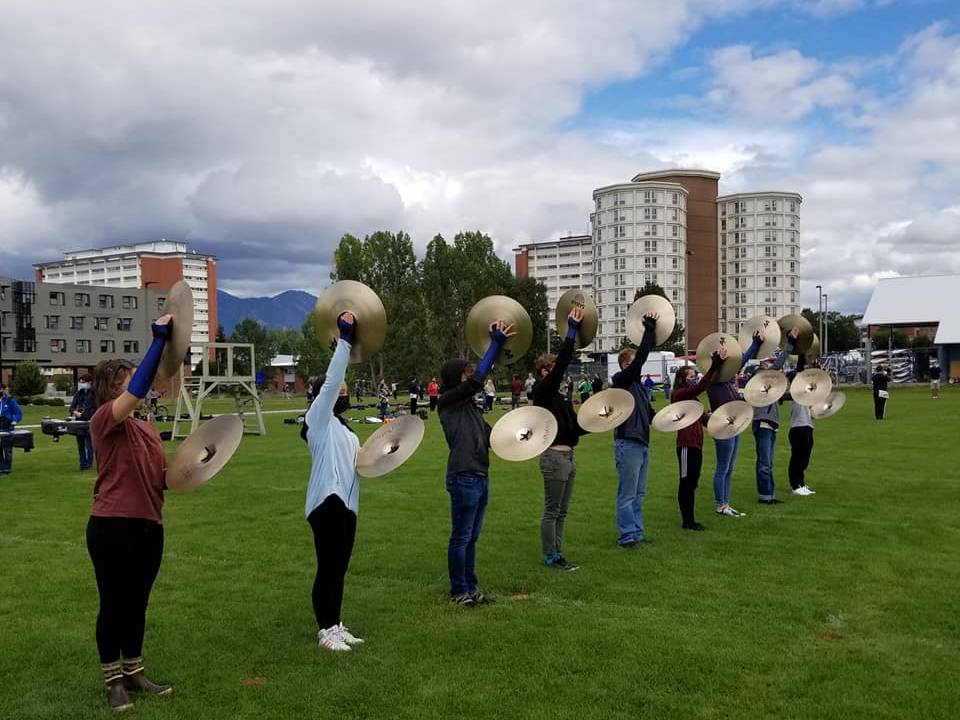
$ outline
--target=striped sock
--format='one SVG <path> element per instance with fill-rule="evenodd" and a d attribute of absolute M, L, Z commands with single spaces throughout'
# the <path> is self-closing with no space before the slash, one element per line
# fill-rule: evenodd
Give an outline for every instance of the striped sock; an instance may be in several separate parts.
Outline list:
<path fill-rule="evenodd" d="M 128 676 L 144 671 L 143 658 L 144 657 L 140 656 L 135 658 L 124 658 L 122 662 L 122 674 Z"/>
<path fill-rule="evenodd" d="M 101 666 L 103 676 L 105 683 L 109 684 L 112 682 L 122 679 L 123 675 L 121 667 L 121 663 L 119 660 L 109 663 L 102 663 Z"/>

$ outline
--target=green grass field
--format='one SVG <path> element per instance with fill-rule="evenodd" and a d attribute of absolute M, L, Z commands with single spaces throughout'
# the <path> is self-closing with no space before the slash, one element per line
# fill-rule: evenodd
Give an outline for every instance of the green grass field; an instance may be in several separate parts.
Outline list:
<path fill-rule="evenodd" d="M 653 545 L 635 553 L 617 548 L 613 508 L 616 484 L 610 434 L 586 437 L 577 450 L 578 474 L 564 553 L 583 567 L 566 575 L 543 568 L 538 546 L 543 484 L 535 460 L 518 465 L 492 460 L 490 504 L 478 555 L 480 583 L 499 598 L 495 605 L 467 611 L 448 606 L 446 564 L 449 511 L 443 480 L 446 450 L 436 417 L 430 418 L 424 443 L 411 461 L 393 475 L 363 481 L 357 540 L 347 584 L 344 621 L 368 642 L 349 654 L 335 656 L 318 648 L 310 601 L 314 564 L 311 534 L 302 512 L 310 459 L 295 426 L 282 425 L 282 415 L 267 415 L 268 436 L 246 438 L 231 464 L 207 486 L 190 495 L 167 495 L 165 556 L 150 604 L 145 651 L 149 673 L 176 686 L 172 697 L 139 700 L 129 718 L 790 718 L 954 718 L 960 713 L 960 524 L 957 499 L 960 488 L 960 392 L 948 387 L 937 402 L 924 389 L 894 388 L 885 423 L 874 422 L 869 392 L 855 389 L 841 415 L 818 422 L 809 484 L 819 493 L 810 499 L 792 496 L 786 480 L 788 438 L 781 432 L 776 459 L 780 507 L 757 506 L 754 489 L 752 436 L 744 434 L 732 498 L 747 517 L 718 519 L 712 512 L 712 447 L 709 442 L 697 505 L 706 533 L 682 532 L 675 500 L 677 471 L 673 436 L 655 435 L 645 519 Z M 94 476 L 79 474 L 72 437 L 55 444 L 37 431 L 35 452 L 16 451 L 13 474 L 0 479 L 0 718 L 107 718 L 94 639 L 97 593 L 84 538 Z M 362 440 L 375 428 L 357 425 Z"/>

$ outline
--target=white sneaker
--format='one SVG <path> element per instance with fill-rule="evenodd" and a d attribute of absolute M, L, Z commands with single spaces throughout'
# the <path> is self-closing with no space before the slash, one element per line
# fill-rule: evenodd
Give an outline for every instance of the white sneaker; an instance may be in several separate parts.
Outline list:
<path fill-rule="evenodd" d="M 807 486 L 803 486 L 806 491 L 807 496 L 808 495 L 813 495 L 817 493 L 809 487 Z"/>
<path fill-rule="evenodd" d="M 729 516 L 736 517 L 744 516 L 745 514 L 738 511 L 728 505 L 726 505 L 714 511 L 719 515 Z"/>
<path fill-rule="evenodd" d="M 345 642 L 341 634 L 339 624 L 323 630 L 320 630 L 318 634 L 318 641 L 319 645 L 332 651 L 341 652 L 351 650 L 350 646 Z"/>
<path fill-rule="evenodd" d="M 341 622 L 339 626 L 340 636 L 343 642 L 350 646 L 357 645 L 364 643 L 363 639 L 354 636 Z"/>
<path fill-rule="evenodd" d="M 804 486 L 800 486 L 792 491 L 794 495 L 805 496 L 809 495 L 809 494 Z"/>

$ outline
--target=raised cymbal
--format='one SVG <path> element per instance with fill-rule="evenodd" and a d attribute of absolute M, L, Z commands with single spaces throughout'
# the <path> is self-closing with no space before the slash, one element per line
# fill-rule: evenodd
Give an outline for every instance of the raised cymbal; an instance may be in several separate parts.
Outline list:
<path fill-rule="evenodd" d="M 765 358 L 773 355 L 780 345 L 781 331 L 776 319 L 763 315 L 758 315 L 748 320 L 741 325 L 738 335 L 738 342 L 742 350 L 748 349 L 753 341 L 753 335 L 758 331 L 763 333 L 764 338 L 756 354 L 756 358 Z"/>
<path fill-rule="evenodd" d="M 811 406 L 825 401 L 830 394 L 832 387 L 832 379 L 826 371 L 819 369 L 809 369 L 801 372 L 796 375 L 790 387 L 790 394 L 793 401 L 802 405 Z"/>
<path fill-rule="evenodd" d="M 736 436 L 743 432 L 752 423 L 754 408 L 746 402 L 737 400 L 726 403 L 712 413 L 707 425 L 708 433 L 716 439 L 728 439 Z"/>
<path fill-rule="evenodd" d="M 360 450 L 357 460 L 357 473 L 363 477 L 379 477 L 399 467 L 412 456 L 422 441 L 425 430 L 425 425 L 422 419 L 415 415 L 404 415 L 384 425 L 371 435 Z"/>
<path fill-rule="evenodd" d="M 658 315 L 655 331 L 655 347 L 663 344 L 672 333 L 676 323 L 676 314 L 674 308 L 667 299 L 653 294 L 640 297 L 629 307 L 626 318 L 625 325 L 627 337 L 635 344 L 639 345 L 645 332 L 642 321 L 644 316 L 649 313 L 654 313 Z"/>
<path fill-rule="evenodd" d="M 825 419 L 837 413 L 844 405 L 846 400 L 846 396 L 843 392 L 837 391 L 832 391 L 826 400 L 811 406 L 811 416 L 817 419 Z"/>
<path fill-rule="evenodd" d="M 535 406 L 524 406 L 511 411 L 502 416 L 494 426 L 490 436 L 490 447 L 498 457 L 510 461 L 521 461 L 530 459 L 541 454 L 553 444 L 558 430 L 557 420 L 552 413 L 544 408 Z"/>
<path fill-rule="evenodd" d="M 635 402 L 632 394 L 627 390 L 616 388 L 610 388 L 595 394 L 582 404 L 577 415 L 577 421 L 581 428 L 589 432 L 602 432 L 616 428 L 629 418 L 635 407 Z"/>
<path fill-rule="evenodd" d="M 744 400 L 754 407 L 764 407 L 775 403 L 786 393 L 789 384 L 785 374 L 779 370 L 767 369 L 758 372 L 748 381 L 744 389 Z"/>
<path fill-rule="evenodd" d="M 205 483 L 224 467 L 236 450 L 243 436 L 243 420 L 237 415 L 224 415 L 212 418 L 187 437 L 174 454 L 168 463 L 165 480 L 169 489 L 178 492 L 187 492 Z"/>
<path fill-rule="evenodd" d="M 806 361 L 811 363 L 816 361 L 819 357 L 821 353 L 821 344 L 818 335 L 814 334 L 813 341 L 810 348 L 806 351 L 805 355 Z M 798 355 L 794 354 L 789 356 L 790 362 L 794 365 L 796 365 L 799 359 Z"/>
<path fill-rule="evenodd" d="M 804 353 L 811 348 L 813 341 L 814 333 L 813 328 L 809 321 L 801 315 L 796 315 L 792 314 L 781 317 L 778 321 L 781 331 L 780 348 L 786 345 L 788 333 L 795 328 L 799 329 L 799 335 L 795 342 L 793 349 L 796 353 Z"/>
<path fill-rule="evenodd" d="M 726 333 L 717 332 L 709 335 L 702 339 L 696 348 L 696 363 L 701 372 L 705 373 L 710 369 L 712 362 L 712 355 L 722 347 L 727 348 L 728 356 L 721 366 L 715 381 L 723 381 L 728 380 L 736 376 L 740 369 L 743 354 L 740 346 L 735 337 Z"/>
<path fill-rule="evenodd" d="M 658 431 L 667 432 L 675 432 L 683 429 L 699 421 L 704 412 L 704 408 L 699 400 L 686 400 L 673 403 L 668 405 L 657 412 L 651 422 L 651 426 Z"/>
<path fill-rule="evenodd" d="M 177 376 L 190 347 L 194 313 L 194 303 L 192 291 L 186 281 L 181 280 L 175 283 L 169 290 L 159 315 L 172 314 L 172 335 L 165 344 L 157 372 L 157 377 L 161 379 Z"/>
<path fill-rule="evenodd" d="M 575 339 L 575 348 L 581 348 L 590 344 L 595 336 L 598 328 L 598 311 L 595 302 L 588 292 L 581 289 L 570 289 L 561 296 L 558 302 L 555 315 L 557 332 L 561 337 L 565 337 L 567 330 L 567 317 L 574 307 L 580 308 L 583 313 L 583 318 Z"/>
<path fill-rule="evenodd" d="M 466 340 L 472 351 L 482 358 L 491 342 L 489 332 L 490 325 L 498 320 L 502 320 L 513 327 L 514 336 L 508 339 L 505 343 L 500 362 L 504 364 L 512 364 L 521 358 L 528 350 L 532 342 L 533 331 L 530 316 L 520 303 L 509 297 L 502 295 L 494 295 L 483 298 L 472 307 L 466 319 L 465 328 Z"/>
<path fill-rule="evenodd" d="M 321 337 L 328 338 L 332 347 L 339 336 L 337 323 L 339 316 L 346 311 L 353 314 L 356 320 L 356 338 L 351 348 L 350 363 L 356 363 L 364 361 L 376 355 L 383 346 L 386 332 L 386 313 L 382 302 L 377 294 L 365 284 L 350 280 L 343 280 L 335 283 L 323 291 L 317 299 L 314 311 L 314 323 Z"/>

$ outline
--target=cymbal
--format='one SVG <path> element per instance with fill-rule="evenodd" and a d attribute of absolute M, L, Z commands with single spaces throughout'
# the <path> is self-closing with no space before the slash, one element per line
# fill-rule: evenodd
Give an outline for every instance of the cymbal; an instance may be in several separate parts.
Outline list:
<path fill-rule="evenodd" d="M 500 362 L 509 365 L 520 359 L 528 350 L 532 342 L 533 331 L 530 316 L 520 303 L 512 298 L 502 295 L 494 295 L 483 298 L 472 307 L 466 319 L 465 328 L 467 343 L 475 354 L 482 358 L 490 344 L 489 326 L 500 319 L 512 326 L 515 335 L 506 341 L 501 357 Z"/>
<path fill-rule="evenodd" d="M 819 337 L 814 333 L 812 345 L 806 352 L 805 355 L 807 362 L 815 362 L 819 357 L 821 353 L 821 345 Z M 789 356 L 790 362 L 794 365 L 796 365 L 799 359 L 798 355 L 794 354 Z"/>
<path fill-rule="evenodd" d="M 727 439 L 737 436 L 752 424 L 754 408 L 746 402 L 737 400 L 726 403 L 713 412 L 708 422 L 707 428 L 710 435 L 717 439 Z"/>
<path fill-rule="evenodd" d="M 549 410 L 535 406 L 524 406 L 511 411 L 502 416 L 493 427 L 490 437 L 491 448 L 498 457 L 510 461 L 521 461 L 530 459 L 543 453 L 554 442 L 558 429 L 557 420 Z"/>
<path fill-rule="evenodd" d="M 595 394 L 582 404 L 577 415 L 577 421 L 581 428 L 589 432 L 601 432 L 614 429 L 626 421 L 634 411 L 635 403 L 633 396 L 629 391 L 617 388 L 610 388 Z"/>
<path fill-rule="evenodd" d="M 667 299 L 653 294 L 640 297 L 628 308 L 625 324 L 627 337 L 635 344 L 639 345 L 645 332 L 642 321 L 644 316 L 649 313 L 654 313 L 658 315 L 655 331 L 655 347 L 663 344 L 672 333 L 676 323 L 676 314 L 674 308 Z"/>
<path fill-rule="evenodd" d="M 781 371 L 770 369 L 758 371 L 748 382 L 744 389 L 744 398 L 752 407 L 764 407 L 775 403 L 786 393 L 789 384 L 786 375 Z"/>
<path fill-rule="evenodd" d="M 830 394 L 832 387 L 832 379 L 826 371 L 819 369 L 809 369 L 801 372 L 796 375 L 790 387 L 790 394 L 793 401 L 803 405 L 811 406 L 825 401 Z"/>
<path fill-rule="evenodd" d="M 169 314 L 173 315 L 172 326 L 172 334 L 165 344 L 157 372 L 157 377 L 161 379 L 177 376 L 189 350 L 193 324 L 194 312 L 194 303 L 192 291 L 186 281 L 179 280 L 169 289 L 159 315 Z"/>
<path fill-rule="evenodd" d="M 555 311 L 556 327 L 558 334 L 563 338 L 567 333 L 567 317 L 574 307 L 580 308 L 583 312 L 582 322 L 576 334 L 575 347 L 579 349 L 590 344 L 595 336 L 598 328 L 598 310 L 595 302 L 588 292 L 580 289 L 570 289 L 560 297 Z"/>
<path fill-rule="evenodd" d="M 739 344 L 735 337 L 726 333 L 717 332 L 709 335 L 702 339 L 696 348 L 696 363 L 702 373 L 706 373 L 712 365 L 712 354 L 725 346 L 729 355 L 722 365 L 716 379 L 718 381 L 728 380 L 736 376 L 740 369 L 743 353 Z"/>
<path fill-rule="evenodd" d="M 758 331 L 763 332 L 764 338 L 756 354 L 757 359 L 772 356 L 779 346 L 781 334 L 780 327 L 775 319 L 764 315 L 758 315 L 748 320 L 741 325 L 738 335 L 738 342 L 742 350 L 748 349 L 752 343 L 754 333 Z"/>
<path fill-rule="evenodd" d="M 661 432 L 673 432 L 681 430 L 699 421 L 704 412 L 704 408 L 699 400 L 686 400 L 669 404 L 656 413 L 651 422 L 651 427 Z"/>
<path fill-rule="evenodd" d="M 386 313 L 382 302 L 378 295 L 365 284 L 350 280 L 342 280 L 335 283 L 323 291 L 317 299 L 314 311 L 314 323 L 322 338 L 329 339 L 332 348 L 340 334 L 337 324 L 339 316 L 347 311 L 356 317 L 356 338 L 351 348 L 350 363 L 358 363 L 369 359 L 377 354 L 383 346 L 386 332 Z"/>
<path fill-rule="evenodd" d="M 781 331 L 780 348 L 786 345 L 788 333 L 797 327 L 800 332 L 794 344 L 794 351 L 798 353 L 805 353 L 812 345 L 814 334 L 813 328 L 809 321 L 801 315 L 792 314 L 781 317 L 778 321 Z"/>
<path fill-rule="evenodd" d="M 243 420 L 237 415 L 223 415 L 211 419 L 188 436 L 176 451 L 168 463 L 165 480 L 167 487 L 174 492 L 187 492 L 205 483 L 224 467 L 233 455 L 239 445 L 243 435 Z"/>
<path fill-rule="evenodd" d="M 379 477 L 399 467 L 410 458 L 419 446 L 424 436 L 425 425 L 422 419 L 415 415 L 404 415 L 384 425 L 371 435 L 360 450 L 357 460 L 357 473 L 363 477 Z"/>
<path fill-rule="evenodd" d="M 844 405 L 846 401 L 846 396 L 843 392 L 837 391 L 832 391 L 824 401 L 811 406 L 811 416 L 817 419 L 824 419 L 830 417 L 838 412 Z"/>

